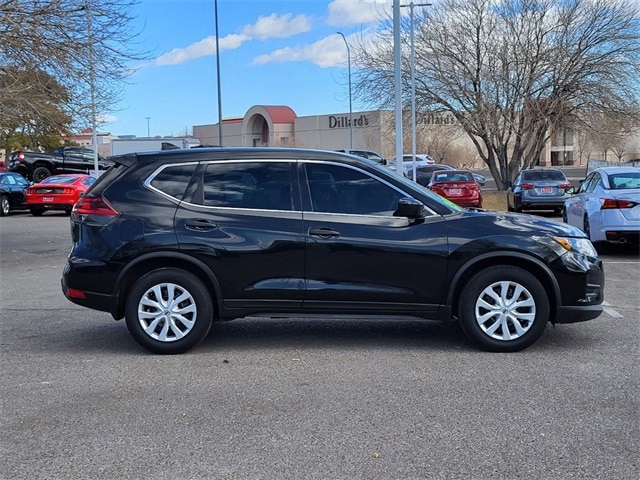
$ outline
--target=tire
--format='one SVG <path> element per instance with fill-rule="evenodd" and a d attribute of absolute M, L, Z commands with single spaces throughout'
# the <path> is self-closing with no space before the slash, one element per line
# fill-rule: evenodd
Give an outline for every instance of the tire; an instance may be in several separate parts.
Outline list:
<path fill-rule="evenodd" d="M 483 350 L 495 352 L 513 352 L 522 350 L 534 344 L 545 330 L 550 314 L 550 301 L 541 283 L 531 274 L 518 267 L 502 265 L 488 268 L 478 273 L 464 286 L 458 305 L 458 315 L 462 329 L 472 342 Z"/>
<path fill-rule="evenodd" d="M 125 301 L 125 317 L 128 330 L 135 340 L 145 349 L 158 354 L 179 354 L 193 348 L 205 338 L 211 327 L 213 315 L 213 303 L 209 292 L 203 282 L 195 276 L 183 270 L 174 268 L 162 268 L 145 274 L 133 284 Z"/>
<path fill-rule="evenodd" d="M 35 168 L 32 174 L 32 179 L 34 183 L 38 183 L 51 175 L 51 171 L 47 168 L 42 166 L 40 167 Z"/>
<path fill-rule="evenodd" d="M 554 213 L 559 215 L 564 213 L 564 208 L 562 207 L 555 207 L 554 209 Z"/>
<path fill-rule="evenodd" d="M 567 214 L 566 209 L 563 208 L 562 211 L 562 220 L 564 223 L 568 223 L 568 218 Z"/>
<path fill-rule="evenodd" d="M 583 231 L 586 235 L 589 240 L 591 241 L 590 228 L 590 223 L 587 215 L 585 215 L 583 219 Z"/>
<path fill-rule="evenodd" d="M 30 210 L 32 216 L 40 216 L 44 213 L 45 209 L 41 207 L 31 207 Z"/>
<path fill-rule="evenodd" d="M 7 197 L 3 195 L 1 196 L 0 197 L 0 216 L 5 216 L 9 215 L 10 209 L 10 203 L 8 197 Z"/>

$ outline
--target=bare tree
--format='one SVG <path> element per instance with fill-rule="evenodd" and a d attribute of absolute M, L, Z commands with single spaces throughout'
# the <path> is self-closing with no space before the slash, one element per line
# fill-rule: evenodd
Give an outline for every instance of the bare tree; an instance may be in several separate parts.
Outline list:
<path fill-rule="evenodd" d="M 40 87 L 39 94 L 48 94 L 47 84 L 32 83 L 27 90 L 19 83 L 11 82 L 9 78 L 11 72 L 28 72 L 41 71 L 47 75 L 41 78 L 53 78 L 67 94 L 62 106 L 78 124 L 86 124 L 91 115 L 91 92 L 95 93 L 94 104 L 98 114 L 110 111 L 120 98 L 124 80 L 132 73 L 131 62 L 145 58 L 146 53 L 135 52 L 137 33 L 133 29 L 132 9 L 137 0 L 0 0 L 0 75 L 5 77 L 0 92 L 0 127 L 17 113 L 9 108 L 17 105 Z M 41 117 L 47 116 L 43 110 Z"/>
<path fill-rule="evenodd" d="M 501 189 L 522 169 L 536 164 L 554 126 L 568 124 L 589 124 L 589 117 L 581 114 L 586 107 L 590 110 L 624 112 L 631 115 L 640 111 L 640 25 L 638 1 L 632 0 L 474 0 L 444 0 L 423 12 L 426 16 L 418 18 L 415 39 L 416 104 L 421 111 L 451 112 L 468 135 Z M 354 48 L 357 66 L 355 88 L 362 98 L 386 107 L 392 103 L 393 62 L 390 41 L 391 31 L 387 28 L 380 31 L 376 41 Z M 410 65 L 404 63 L 403 82 L 408 83 Z"/>

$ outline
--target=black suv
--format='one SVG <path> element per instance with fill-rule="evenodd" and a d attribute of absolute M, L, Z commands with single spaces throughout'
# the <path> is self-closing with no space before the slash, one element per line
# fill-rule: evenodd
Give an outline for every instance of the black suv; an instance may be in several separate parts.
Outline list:
<path fill-rule="evenodd" d="M 71 218 L 73 247 L 62 277 L 62 292 L 74 303 L 110 313 L 115 319 L 125 318 L 128 329 L 139 344 L 155 353 L 181 353 L 195 346 L 207 335 L 213 320 L 227 320 L 256 314 L 278 316 L 411 316 L 449 321 L 456 318 L 473 343 L 489 351 L 516 351 L 528 347 L 540 337 L 548 322 L 561 323 L 579 322 L 597 317 L 602 311 L 604 275 L 598 254 L 579 229 L 527 215 L 464 210 L 374 162 L 333 152 L 300 149 L 214 148 L 130 154 L 111 158 L 116 164 L 106 171 L 75 206 Z"/>

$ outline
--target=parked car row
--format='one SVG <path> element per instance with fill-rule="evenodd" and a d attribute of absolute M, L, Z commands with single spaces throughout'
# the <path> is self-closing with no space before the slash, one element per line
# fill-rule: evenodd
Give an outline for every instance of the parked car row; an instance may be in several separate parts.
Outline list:
<path fill-rule="evenodd" d="M 29 182 L 22 176 L 16 173 L 8 172 L 0 172 L 0 216 L 7 216 L 11 211 L 24 210 L 29 210 L 33 216 L 39 216 L 48 210 L 61 210 L 69 214 L 77 201 L 95 181 L 95 177 L 84 174 L 66 174 L 50 176 L 35 184 Z"/>

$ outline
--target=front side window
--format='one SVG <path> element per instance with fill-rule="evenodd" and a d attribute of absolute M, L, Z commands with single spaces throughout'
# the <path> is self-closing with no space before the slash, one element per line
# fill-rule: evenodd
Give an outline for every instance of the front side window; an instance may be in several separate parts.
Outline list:
<path fill-rule="evenodd" d="M 313 212 L 391 216 L 397 208 L 399 199 L 404 196 L 397 190 L 375 178 L 368 175 L 361 171 L 339 165 L 315 163 L 308 163 L 305 167 Z"/>
<path fill-rule="evenodd" d="M 584 183 L 581 190 L 583 192 L 592 192 L 595 188 L 598 182 L 600 177 L 597 173 L 592 173 L 590 176 Z"/>
<path fill-rule="evenodd" d="M 207 164 L 204 176 L 204 205 L 208 206 L 270 210 L 292 210 L 292 197 L 290 167 L 290 162 L 257 162 L 220 162 Z"/>

